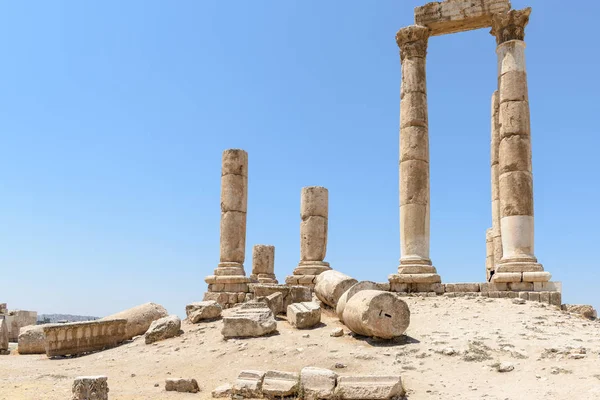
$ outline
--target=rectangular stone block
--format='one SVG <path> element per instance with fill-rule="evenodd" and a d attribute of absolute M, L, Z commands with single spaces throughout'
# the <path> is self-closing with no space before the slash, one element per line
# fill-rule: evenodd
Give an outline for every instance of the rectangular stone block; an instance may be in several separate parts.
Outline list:
<path fill-rule="evenodd" d="M 526 300 L 529 300 L 529 293 L 527 292 L 519 292 L 519 298 Z"/>
<path fill-rule="evenodd" d="M 288 306 L 287 311 L 287 317 L 289 324 L 297 328 L 302 329 L 310 328 L 320 323 L 321 319 L 321 310 L 319 306 L 312 302 L 304 302 L 300 303 L 295 303 Z"/>
<path fill-rule="evenodd" d="M 533 283 L 529 282 L 511 282 L 507 284 L 508 288 L 509 291 L 520 292 L 527 291 L 525 292 L 532 291 L 533 291 Z"/>
<path fill-rule="evenodd" d="M 402 283 L 390 282 L 390 291 L 394 292 L 403 293 L 407 293 L 408 291 L 409 285 L 405 283 Z"/>
<path fill-rule="evenodd" d="M 107 376 L 81 376 L 74 379 L 72 386 L 72 400 L 108 400 L 108 393 L 109 391 L 107 383 Z"/>
<path fill-rule="evenodd" d="M 14 342 L 18 341 L 19 332 L 22 327 L 29 326 L 37 324 L 37 312 L 33 311 L 17 310 L 12 310 L 14 311 L 9 311 L 5 317 L 8 329 L 9 337 L 9 341 Z"/>
<path fill-rule="evenodd" d="M 520 273 L 497 273 L 493 275 L 492 280 L 495 283 L 502 283 L 517 282 L 521 282 L 522 278 L 522 274 Z"/>
<path fill-rule="evenodd" d="M 480 283 L 480 291 L 483 292 L 504 291 L 508 290 L 508 288 L 507 283 Z"/>
<path fill-rule="evenodd" d="M 561 307 L 562 303 L 562 296 L 560 292 L 550 292 L 550 304 L 559 307 Z"/>
<path fill-rule="evenodd" d="M 232 390 L 234 395 L 240 395 L 247 398 L 262 398 L 262 391 L 263 381 L 265 376 L 265 372 L 253 370 L 245 370 L 240 372 L 236 381 L 233 386 Z"/>
<path fill-rule="evenodd" d="M 548 271 L 545 271 L 541 272 L 523 272 L 523 281 L 528 282 L 547 282 L 551 279 L 551 275 Z"/>
<path fill-rule="evenodd" d="M 125 339 L 127 319 L 114 319 L 112 320 L 102 320 L 56 324 L 44 327 L 46 354 L 49 357 L 68 355 L 77 355 L 100 350 L 117 346 L 120 343 Z"/>
<path fill-rule="evenodd" d="M 453 283 L 451 284 L 445 284 L 445 291 L 448 292 L 480 292 L 480 284 L 478 283 Z"/>
<path fill-rule="evenodd" d="M 500 298 L 500 294 L 505 292 L 493 291 L 489 291 L 491 292 L 487 292 L 489 293 L 489 297 L 492 298 Z"/>
<path fill-rule="evenodd" d="M 338 398 L 348 400 L 385 400 L 400 397 L 403 393 L 403 389 L 400 375 L 392 375 L 388 376 L 342 376 L 337 379 L 337 384 L 334 395 Z"/>
<path fill-rule="evenodd" d="M 390 283 L 441 283 L 441 277 L 437 274 L 393 274 L 389 276 Z"/>
<path fill-rule="evenodd" d="M 300 379 L 299 374 L 295 373 L 276 371 L 267 371 L 264 377 L 262 388 L 262 391 L 265 396 L 269 398 L 281 398 L 293 396 L 297 395 Z"/>
<path fill-rule="evenodd" d="M 562 283 L 560 282 L 533 282 L 533 291 L 538 292 L 547 291 L 551 291 L 562 292 Z"/>
<path fill-rule="evenodd" d="M 540 300 L 540 293 L 536 292 L 529 292 L 529 299 L 530 301 L 534 301 L 539 302 Z"/>
<path fill-rule="evenodd" d="M 542 303 L 550 304 L 550 292 L 540 292 L 540 300 L 538 300 Z"/>
<path fill-rule="evenodd" d="M 483 1 L 461 0 L 447 0 L 445 1 L 429 3 L 423 6 L 415 8 L 415 24 L 429 27 L 431 36 L 441 35 L 483 28 L 491 27 L 492 15 L 495 13 L 505 12 L 511 9 L 511 5 L 509 0 L 489 0 Z"/>

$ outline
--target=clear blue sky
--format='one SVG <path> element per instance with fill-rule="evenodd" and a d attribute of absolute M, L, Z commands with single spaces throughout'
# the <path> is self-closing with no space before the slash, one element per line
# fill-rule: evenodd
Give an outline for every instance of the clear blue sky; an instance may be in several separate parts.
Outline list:
<path fill-rule="evenodd" d="M 299 207 L 301 186 L 322 185 L 330 189 L 330 226 L 327 259 L 333 267 L 361 279 L 384 281 L 397 270 L 399 255 L 398 189 L 399 58 L 394 36 L 398 29 L 412 23 L 413 9 L 425 0 L 331 1 L 70 1 L 47 2 L 3 1 L 0 10 L 0 300 L 15 308 L 52 312 L 104 315 L 147 301 L 162 303 L 171 313 L 183 314 L 185 303 L 202 299 L 206 286 L 202 279 L 216 267 L 219 258 L 220 162 L 223 149 L 242 148 L 249 152 L 249 190 L 246 270 L 250 272 L 252 244 L 276 245 L 276 273 L 281 282 L 299 262 Z M 514 8 L 534 6 L 526 37 L 532 122 L 536 226 L 536 255 L 555 279 L 564 283 L 563 301 L 600 304 L 598 285 L 599 173 L 597 16 L 600 4 L 588 1 L 584 9 L 556 0 L 534 1 L 513 0 Z M 431 159 L 431 257 L 444 282 L 483 281 L 485 272 L 485 231 L 491 224 L 490 177 L 490 97 L 496 86 L 495 42 L 488 29 L 430 39 L 428 65 Z"/>

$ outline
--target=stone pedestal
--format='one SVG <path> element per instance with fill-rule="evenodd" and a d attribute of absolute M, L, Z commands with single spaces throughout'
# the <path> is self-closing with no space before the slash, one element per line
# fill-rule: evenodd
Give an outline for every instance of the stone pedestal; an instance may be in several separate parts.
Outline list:
<path fill-rule="evenodd" d="M 531 8 L 494 14 L 492 20 L 492 32 L 497 41 L 499 96 L 499 121 L 500 129 L 498 151 L 498 172 L 500 211 L 500 226 L 502 245 L 502 257 L 495 266 L 494 282 L 524 282 L 549 281 L 551 276 L 538 262 L 534 254 L 534 227 L 533 182 L 531 154 L 530 119 L 525 56 L 525 27 L 529 20 Z"/>
<path fill-rule="evenodd" d="M 395 35 L 400 51 L 402 70 L 400 115 L 400 160 L 399 164 L 400 186 L 400 240 L 401 256 L 397 274 L 390 275 L 391 290 L 396 291 L 397 284 L 414 283 L 434 284 L 442 281 L 429 257 L 430 227 L 429 147 L 426 78 L 426 55 L 429 31 L 426 27 L 414 25 L 402 29 Z"/>
<path fill-rule="evenodd" d="M 293 275 L 286 277 L 286 284 L 308 286 L 314 288 L 316 277 L 323 272 L 331 269 L 329 263 L 324 261 L 326 255 L 328 226 L 328 191 L 325 187 L 314 186 L 302 188 L 301 197 L 301 210 L 300 214 L 301 218 L 300 233 L 300 262 L 297 268 L 293 271 Z"/>
<path fill-rule="evenodd" d="M 250 280 L 255 283 L 268 283 L 277 284 L 278 282 L 274 273 L 274 267 L 275 247 L 271 245 L 255 245 L 253 248 L 252 269 L 252 273 L 250 277 Z"/>
<path fill-rule="evenodd" d="M 251 280 L 246 277 L 243 264 L 245 260 L 246 219 L 247 205 L 248 155 L 244 150 L 236 149 L 224 150 L 222 161 L 221 192 L 220 256 L 220 262 L 212 275 L 205 278 L 205 282 L 209 285 L 208 292 L 204 295 L 204 300 L 215 300 L 225 308 L 245 300 L 245 295 L 248 291 L 248 284 Z"/>

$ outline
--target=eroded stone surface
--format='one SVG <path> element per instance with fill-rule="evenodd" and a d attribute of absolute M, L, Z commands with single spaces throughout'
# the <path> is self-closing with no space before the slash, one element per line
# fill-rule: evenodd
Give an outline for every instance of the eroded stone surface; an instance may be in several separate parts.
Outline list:
<path fill-rule="evenodd" d="M 8 328 L 6 322 L 4 318 L 0 317 L 0 351 L 7 350 L 8 350 L 9 342 Z"/>
<path fill-rule="evenodd" d="M 203 320 L 209 320 L 214 319 L 220 317 L 222 312 L 222 308 L 220 304 L 213 300 L 214 301 L 208 301 L 196 302 L 186 305 L 186 314 L 189 321 L 193 323 L 197 323 Z"/>
<path fill-rule="evenodd" d="M 288 322 L 293 326 L 299 329 L 312 328 L 321 322 L 321 308 L 316 304 L 312 302 L 304 302 L 302 303 L 295 303 L 288 306 L 287 315 Z"/>
<path fill-rule="evenodd" d="M 153 303 L 146 303 L 100 319 L 102 320 L 124 319 L 127 321 L 125 329 L 126 333 L 125 334 L 126 339 L 130 339 L 135 336 L 142 335 L 146 332 L 152 323 L 154 321 L 168 315 L 167 310 L 161 305 Z"/>
<path fill-rule="evenodd" d="M 234 395 L 239 395 L 246 398 L 261 398 L 262 394 L 263 380 L 265 376 L 265 372 L 253 370 L 245 370 L 240 372 L 236 381 L 233 386 L 232 391 Z"/>
<path fill-rule="evenodd" d="M 575 305 L 565 304 L 561 306 L 563 310 L 572 313 L 579 314 L 586 318 L 592 319 L 597 317 L 597 313 L 595 309 L 590 305 Z"/>
<path fill-rule="evenodd" d="M 357 280 L 338 271 L 332 270 L 321 273 L 317 278 L 314 290 L 319 300 L 331 307 L 336 308 L 339 299 L 343 293 L 358 282 Z"/>
<path fill-rule="evenodd" d="M 200 391 L 200 389 L 196 379 L 190 378 L 168 378 L 165 382 L 165 391 L 173 391 L 185 393 L 196 393 Z"/>
<path fill-rule="evenodd" d="M 505 12 L 511 9 L 511 5 L 509 0 L 487 0 L 483 1 L 461 0 L 447 0 L 443 1 L 429 3 L 423 6 L 415 8 L 415 24 L 429 27 L 432 36 L 447 34 L 471 30 L 489 27 L 492 27 L 492 15 L 495 13 Z"/>
<path fill-rule="evenodd" d="M 222 334 L 225 338 L 244 337 L 254 337 L 263 336 L 272 333 L 278 328 L 272 312 L 264 303 L 246 303 L 241 306 L 246 308 L 237 309 L 234 314 L 223 318 L 223 325 Z"/>
<path fill-rule="evenodd" d="M 267 371 L 264 377 L 262 388 L 262 393 L 269 398 L 279 398 L 283 397 L 294 396 L 297 394 L 299 385 L 299 374 L 290 372 L 272 371 Z"/>
<path fill-rule="evenodd" d="M 334 392 L 337 380 L 337 374 L 331 370 L 313 367 L 306 367 L 301 370 L 300 379 L 300 385 L 305 400 L 330 399 L 334 396 Z"/>
<path fill-rule="evenodd" d="M 108 400 L 108 394 L 109 390 L 106 376 L 82 376 L 75 379 L 72 386 L 72 400 Z"/>
<path fill-rule="evenodd" d="M 66 355 L 77 355 L 100 350 L 116 346 L 126 338 L 126 328 L 127 320 L 123 319 L 115 319 L 113 320 L 104 320 L 77 322 L 62 324 L 45 325 L 43 329 L 45 337 L 46 355 L 52 357 Z"/>
<path fill-rule="evenodd" d="M 389 292 L 378 291 L 374 290 L 365 290 L 357 293 L 348 301 L 344 310 L 343 315 L 344 322 L 349 329 L 360 335 L 389 339 L 400 336 L 405 332 L 410 323 L 410 311 L 406 303 L 395 295 Z"/>
<path fill-rule="evenodd" d="M 400 375 L 389 376 L 344 376 L 338 378 L 335 393 L 336 396 L 342 399 L 353 400 L 385 400 L 394 398 L 403 394 L 403 389 Z"/>
<path fill-rule="evenodd" d="M 19 354 L 43 354 L 46 352 L 45 347 L 45 342 L 44 327 L 49 325 L 34 325 L 21 328 L 20 333 L 18 339 L 18 350 Z"/>
<path fill-rule="evenodd" d="M 343 322 L 343 311 L 345 307 L 348 300 L 358 292 L 362 290 L 383 290 L 380 288 L 380 284 L 374 282 L 368 281 L 361 281 L 352 286 L 342 294 L 339 299 L 336 308 L 336 313 L 341 322 Z"/>
<path fill-rule="evenodd" d="M 150 326 L 148 330 L 145 334 L 145 343 L 149 344 L 177 336 L 180 334 L 181 326 L 181 321 L 179 317 L 175 315 L 169 315 L 171 316 L 164 317 L 153 322 Z"/>

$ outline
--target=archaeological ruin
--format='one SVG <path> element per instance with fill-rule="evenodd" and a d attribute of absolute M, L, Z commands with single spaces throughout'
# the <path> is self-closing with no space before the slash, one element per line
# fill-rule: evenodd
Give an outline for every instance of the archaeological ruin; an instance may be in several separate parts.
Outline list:
<path fill-rule="evenodd" d="M 400 259 L 397 272 L 389 275 L 388 290 L 392 292 L 439 295 L 447 293 L 480 293 L 485 296 L 542 299 L 557 305 L 561 302 L 561 284 L 550 280 L 551 276 L 538 261 L 534 253 L 533 181 L 532 171 L 529 105 L 525 56 L 525 30 L 532 9 L 513 10 L 509 0 L 495 0 L 476 2 L 461 0 L 446 0 L 415 8 L 415 24 L 399 30 L 396 37 L 401 63 L 399 185 L 400 243 Z M 492 227 L 485 232 L 486 257 L 485 262 L 485 280 L 481 283 L 443 284 L 441 276 L 430 258 L 430 179 L 426 63 L 428 38 L 489 27 L 496 41 L 498 87 L 491 97 L 491 147 Z M 223 153 L 221 188 L 221 262 L 213 275 L 206 278 L 209 288 L 204 300 L 214 300 L 226 307 L 252 299 L 253 285 L 274 283 L 271 247 L 255 247 L 253 253 L 253 274 L 246 278 L 243 268 L 246 230 L 248 155 L 244 150 L 230 149 Z M 301 189 L 300 210 L 300 263 L 285 280 L 287 285 L 299 285 L 314 289 L 320 274 L 332 269 L 325 260 L 328 229 L 328 189 L 321 187 L 306 187 Z"/>

